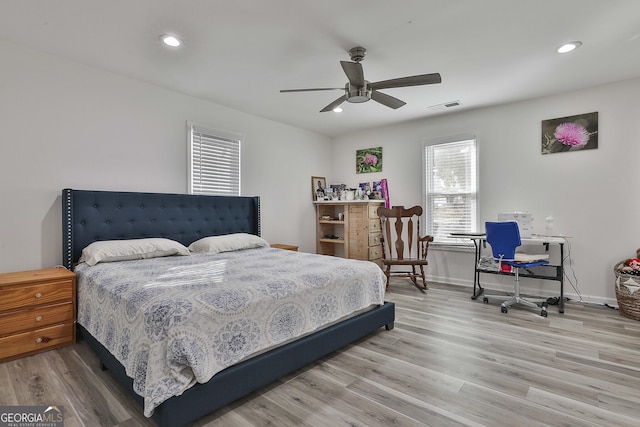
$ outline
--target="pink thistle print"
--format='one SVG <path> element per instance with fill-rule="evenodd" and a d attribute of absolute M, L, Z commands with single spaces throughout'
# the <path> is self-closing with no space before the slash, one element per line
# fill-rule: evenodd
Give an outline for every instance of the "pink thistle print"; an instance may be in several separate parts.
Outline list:
<path fill-rule="evenodd" d="M 582 146 L 588 143 L 590 135 L 583 126 L 573 123 L 562 123 L 556 127 L 554 134 L 555 139 L 568 146 Z"/>
<path fill-rule="evenodd" d="M 368 165 L 373 166 L 377 164 L 378 163 L 378 159 L 377 156 L 369 153 L 367 153 L 364 159 L 364 163 Z"/>

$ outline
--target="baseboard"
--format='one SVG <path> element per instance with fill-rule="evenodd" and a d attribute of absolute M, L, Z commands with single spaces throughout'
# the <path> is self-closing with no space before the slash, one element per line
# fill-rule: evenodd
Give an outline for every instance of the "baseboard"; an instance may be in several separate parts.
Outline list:
<path fill-rule="evenodd" d="M 614 298 L 606 298 L 590 295 L 578 295 L 572 288 L 568 287 L 565 280 L 564 296 L 571 300 L 583 302 L 588 304 L 603 305 L 617 307 L 617 300 Z M 552 281 L 548 282 L 557 288 L 551 288 L 542 290 L 526 286 L 526 280 L 521 281 L 521 292 L 526 295 L 535 296 L 545 298 L 558 297 L 559 289 L 558 282 Z M 464 279 L 455 279 L 448 277 L 436 276 L 427 274 L 427 281 L 454 285 L 466 287 L 470 289 L 472 295 L 473 281 Z M 509 277 L 512 280 L 508 283 L 504 282 L 500 283 L 487 280 L 482 280 L 481 284 L 483 288 L 495 291 L 508 293 L 513 291 L 513 280 L 512 276 L 495 276 L 501 278 Z M 533 280 L 542 280 L 540 279 L 530 279 Z"/>

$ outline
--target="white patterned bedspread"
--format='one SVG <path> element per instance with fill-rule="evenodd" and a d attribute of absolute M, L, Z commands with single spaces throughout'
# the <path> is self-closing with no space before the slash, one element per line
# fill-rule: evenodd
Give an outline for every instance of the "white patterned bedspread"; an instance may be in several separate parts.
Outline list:
<path fill-rule="evenodd" d="M 311 332 L 366 307 L 383 304 L 385 283 L 381 269 L 375 263 L 269 248 L 258 248 L 212 255 L 201 254 L 99 264 L 91 267 L 81 263 L 75 270 L 78 275 L 78 322 L 105 346 L 124 366 L 128 375 L 134 379 L 134 391 L 144 397 L 144 414 L 151 417 L 155 407 L 167 399 L 182 392 L 197 382 L 206 383 L 214 374 L 252 355 Z"/>

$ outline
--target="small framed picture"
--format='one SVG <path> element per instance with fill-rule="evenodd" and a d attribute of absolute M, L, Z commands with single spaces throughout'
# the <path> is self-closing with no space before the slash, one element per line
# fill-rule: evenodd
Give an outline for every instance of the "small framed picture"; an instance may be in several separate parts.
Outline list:
<path fill-rule="evenodd" d="M 323 200 L 325 195 L 326 182 L 326 178 L 322 177 L 312 176 L 311 179 L 311 184 L 313 200 L 315 201 L 319 200 Z"/>
<path fill-rule="evenodd" d="M 376 148 L 361 149 L 356 151 L 356 174 L 364 173 L 377 172 L 382 172 L 382 147 L 374 147 Z"/>

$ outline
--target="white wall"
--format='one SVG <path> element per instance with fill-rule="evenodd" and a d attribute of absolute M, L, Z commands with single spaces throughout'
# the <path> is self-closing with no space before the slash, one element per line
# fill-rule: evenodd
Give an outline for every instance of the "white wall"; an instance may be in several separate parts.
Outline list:
<path fill-rule="evenodd" d="M 310 199 L 310 175 L 326 176 L 329 182 L 355 183 L 388 178 L 393 205 L 410 205 L 422 203 L 422 140 L 473 132 L 477 135 L 480 151 L 480 222 L 493 219 L 498 211 L 527 210 L 534 214 L 538 228 L 549 213 L 556 217 L 556 229 L 571 237 L 571 265 L 584 300 L 614 303 L 612 267 L 618 260 L 632 256 L 640 244 L 635 222 L 640 206 L 634 187 L 639 153 L 640 79 L 530 101 L 443 116 L 346 135 L 331 141 L 323 136 L 229 109 L 215 104 L 0 41 L 3 64 L 0 77 L 0 272 L 46 267 L 61 263 L 61 220 L 60 193 L 63 188 L 134 191 L 185 192 L 187 184 L 185 122 L 189 120 L 243 135 L 243 195 L 261 195 L 263 236 L 269 241 L 300 245 L 302 251 L 315 252 L 314 212 Z M 599 149 L 549 155 L 540 155 L 540 120 L 595 111 L 599 112 Z M 473 277 L 470 252 L 433 251 L 428 271 L 432 279 L 470 285 Z M 384 146 L 384 173 L 357 175 L 354 170 L 355 149 Z M 540 293 L 557 294 L 555 282 L 524 280 L 523 286 Z M 506 287 L 512 285 L 509 278 L 484 275 L 482 280 Z M 315 158 L 312 168 L 305 162 L 290 160 Z M 577 294 L 567 282 L 567 294 Z"/>
<path fill-rule="evenodd" d="M 640 212 L 640 199 L 633 194 L 637 192 L 637 173 L 640 156 L 640 102 L 640 78 L 545 98 L 447 115 L 343 136 L 334 141 L 334 167 L 331 181 L 354 185 L 358 182 L 388 178 L 392 205 L 422 204 L 422 142 L 426 140 L 471 132 L 476 134 L 479 147 L 480 225 L 489 220 L 495 220 L 497 212 L 518 210 L 531 212 L 535 218 L 534 225 L 541 232 L 544 228 L 544 218 L 553 214 L 557 231 L 569 236 L 571 261 L 567 272 L 577 291 L 566 281 L 565 294 L 577 298 L 578 291 L 586 301 L 615 303 L 613 266 L 620 260 L 632 256 L 640 245 L 640 233 L 637 228 L 637 219 Z M 541 155 L 541 120 L 594 112 L 599 112 L 598 150 Z M 473 257 L 470 252 L 430 251 L 430 265 L 428 269 L 431 280 L 470 285 L 473 280 Z M 354 162 L 356 149 L 383 146 L 383 173 L 355 175 Z M 557 294 L 557 282 L 525 279 L 521 282 L 525 289 L 545 296 Z M 482 274 L 482 280 L 496 288 L 512 288 L 512 278 Z"/>
<path fill-rule="evenodd" d="M 242 194 L 261 196 L 262 216 L 262 234 L 268 241 L 300 245 L 302 251 L 315 252 L 315 216 L 311 200 L 310 177 L 329 175 L 331 142 L 327 137 L 228 109 L 209 102 L 6 43 L 0 41 L 0 95 L 0 272 L 4 272 L 53 266 L 62 262 L 60 193 L 63 188 L 184 193 L 187 189 L 187 152 L 185 124 L 187 120 L 243 135 L 242 156 Z M 291 159 L 315 158 L 314 165 L 327 165 L 327 170 Z"/>

